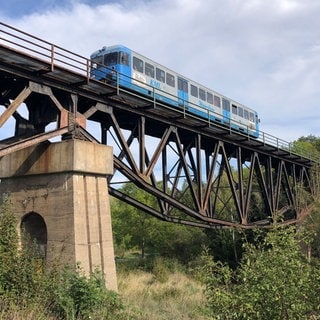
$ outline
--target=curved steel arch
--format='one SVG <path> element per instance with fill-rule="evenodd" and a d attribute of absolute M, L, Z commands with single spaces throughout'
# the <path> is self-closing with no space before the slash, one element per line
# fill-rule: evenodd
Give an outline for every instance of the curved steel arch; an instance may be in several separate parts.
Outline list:
<path fill-rule="evenodd" d="M 148 142 L 147 127 L 151 127 L 154 120 L 142 115 L 135 118 L 131 131 L 127 129 L 127 138 L 123 133 L 116 114 L 112 110 L 108 115 L 109 127 L 105 132 L 109 139 L 113 139 L 120 148 L 114 152 L 114 164 L 116 171 L 122 175 L 124 179 L 119 181 L 133 182 L 137 187 L 155 197 L 157 205 L 152 207 L 121 192 L 114 180 L 119 177 L 115 174 L 109 181 L 109 190 L 110 194 L 160 219 L 209 228 L 218 227 L 242 227 L 247 228 L 270 225 L 274 222 L 283 223 L 294 223 L 299 217 L 300 203 L 298 198 L 302 192 L 311 193 L 311 187 L 308 167 L 236 144 L 222 140 L 215 136 L 209 137 L 197 132 L 171 124 L 164 124 L 161 135 L 158 128 L 158 138 Z M 189 197 L 183 197 L 187 192 Z"/>

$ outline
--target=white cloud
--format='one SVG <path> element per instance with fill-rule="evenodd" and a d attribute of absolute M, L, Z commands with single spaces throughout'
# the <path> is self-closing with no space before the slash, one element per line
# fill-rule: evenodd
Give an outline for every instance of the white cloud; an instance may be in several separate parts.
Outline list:
<path fill-rule="evenodd" d="M 192 0 L 126 1 L 96 5 L 83 4 L 79 0 L 71 2 L 69 6 L 23 17 L 15 20 L 11 18 L 7 22 L 16 27 L 87 57 L 94 51 L 103 46 L 121 43 L 181 73 L 255 109 L 260 113 L 261 129 L 275 135 L 281 135 L 291 141 L 308 134 L 320 135 L 320 131 L 316 123 L 320 115 L 319 102 L 320 64 L 319 56 L 320 46 L 320 2 L 316 0 L 271 0 L 267 1 L 259 0 Z"/>

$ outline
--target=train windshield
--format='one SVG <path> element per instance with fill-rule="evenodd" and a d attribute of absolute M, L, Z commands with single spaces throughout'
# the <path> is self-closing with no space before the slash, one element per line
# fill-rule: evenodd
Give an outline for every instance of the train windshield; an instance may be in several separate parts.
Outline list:
<path fill-rule="evenodd" d="M 129 54 L 125 52 L 119 51 L 121 52 L 112 52 L 104 55 L 103 64 L 107 66 L 112 66 L 118 64 L 129 65 Z"/>
<path fill-rule="evenodd" d="M 118 63 L 118 57 L 119 53 L 117 52 L 113 52 L 111 53 L 105 54 L 104 57 L 104 65 L 111 66 L 109 65 L 114 65 Z"/>
<path fill-rule="evenodd" d="M 97 56 L 93 58 L 92 57 L 92 62 L 98 64 L 103 64 L 103 57 L 101 56 Z"/>

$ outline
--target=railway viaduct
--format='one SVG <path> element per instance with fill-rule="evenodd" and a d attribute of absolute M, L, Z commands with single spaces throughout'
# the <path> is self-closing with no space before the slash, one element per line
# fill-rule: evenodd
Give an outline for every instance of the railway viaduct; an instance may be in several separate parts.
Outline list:
<path fill-rule="evenodd" d="M 205 119 L 190 115 L 184 107 L 178 110 L 154 100 L 125 90 L 116 84 L 112 85 L 90 79 L 90 61 L 83 57 L 0 22 L 0 194 L 1 202 L 8 200 L 19 221 L 19 228 L 27 231 L 36 241 L 48 261 L 56 259 L 69 263 L 79 262 L 87 274 L 99 267 L 105 275 L 107 288 L 117 290 L 116 272 L 113 247 L 109 194 L 162 220 L 205 228 L 245 228 L 268 227 L 275 222 L 287 224 L 296 223 L 307 209 L 315 192 L 311 170 L 318 160 L 307 154 L 302 155 L 287 142 L 262 132 L 257 140 Z M 158 205 L 152 207 L 122 192 L 118 186 L 128 182 L 133 183 L 153 197 Z M 253 198 L 261 199 L 259 208 L 253 208 Z M 226 188 L 229 192 L 226 199 Z"/>

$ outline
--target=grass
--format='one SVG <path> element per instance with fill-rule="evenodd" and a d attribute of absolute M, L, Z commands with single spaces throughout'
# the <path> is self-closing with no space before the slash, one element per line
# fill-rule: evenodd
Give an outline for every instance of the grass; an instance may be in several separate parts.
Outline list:
<path fill-rule="evenodd" d="M 169 274 L 166 281 L 159 281 L 154 274 L 143 271 L 136 270 L 129 272 L 119 272 L 118 276 L 119 292 L 126 307 L 126 311 L 130 320 L 207 320 L 210 318 L 206 314 L 206 310 L 205 306 L 206 302 L 202 287 L 196 280 L 181 272 L 175 272 Z M 57 318 L 46 316 L 44 310 L 36 306 L 30 306 L 25 309 L 16 310 L 15 308 L 4 311 L 7 307 L 4 302 L 0 304 L 0 320 L 5 320 L 9 319 L 14 320 L 57 320 Z"/>
<path fill-rule="evenodd" d="M 123 300 L 129 311 L 131 310 L 135 316 L 139 315 L 139 320 L 203 320 L 207 319 L 205 306 L 206 302 L 202 286 L 195 280 L 185 274 L 178 272 L 170 273 L 165 281 L 158 281 L 154 274 L 142 271 L 135 271 L 128 273 L 119 272 L 118 276 L 119 292 Z"/>
<path fill-rule="evenodd" d="M 34 305 L 23 308 L 24 307 L 10 306 L 9 308 L 6 301 L 0 301 L 0 320 L 9 320 L 7 319 L 14 320 L 57 320 L 57 318 L 48 316 L 42 306 L 38 305 Z"/>

